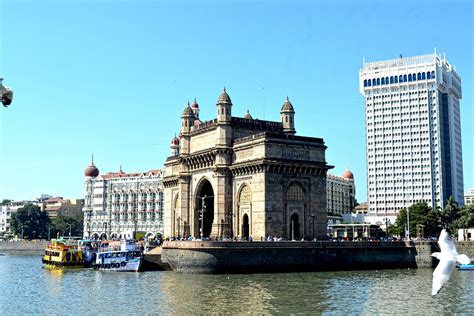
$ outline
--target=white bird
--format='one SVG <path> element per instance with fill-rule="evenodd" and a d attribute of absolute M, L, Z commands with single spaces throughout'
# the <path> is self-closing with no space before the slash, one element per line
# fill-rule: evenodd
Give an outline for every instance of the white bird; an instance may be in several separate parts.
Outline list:
<path fill-rule="evenodd" d="M 432 295 L 436 295 L 444 284 L 449 280 L 450 276 L 456 265 L 456 262 L 459 262 L 463 264 L 470 264 L 470 258 L 463 254 L 459 255 L 456 250 L 456 248 L 453 241 L 444 228 L 440 234 L 438 242 L 441 252 L 436 252 L 431 255 L 439 260 L 439 262 L 433 273 Z"/>

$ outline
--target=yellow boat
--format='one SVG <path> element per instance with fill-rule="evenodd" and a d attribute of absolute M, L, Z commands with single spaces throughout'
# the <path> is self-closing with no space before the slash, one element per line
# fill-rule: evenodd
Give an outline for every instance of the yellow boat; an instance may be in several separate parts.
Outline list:
<path fill-rule="evenodd" d="M 78 246 L 76 240 L 76 244 L 68 240 L 62 239 L 53 239 L 48 245 L 42 258 L 42 261 L 45 266 L 49 268 L 61 268 L 80 267 L 84 267 L 84 258 L 82 250 Z"/>

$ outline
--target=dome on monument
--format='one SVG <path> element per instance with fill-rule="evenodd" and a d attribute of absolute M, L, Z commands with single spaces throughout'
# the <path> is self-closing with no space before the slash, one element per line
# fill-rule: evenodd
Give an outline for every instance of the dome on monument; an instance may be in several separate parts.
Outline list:
<path fill-rule="evenodd" d="M 186 104 L 184 111 L 183 109 L 182 117 L 190 117 L 194 116 L 194 113 L 189 104 L 189 101 L 187 105 Z"/>
<path fill-rule="evenodd" d="M 289 100 L 288 95 L 281 109 L 281 112 L 294 112 L 294 109 L 290 101 Z"/>
<path fill-rule="evenodd" d="M 194 101 L 191 106 L 192 109 L 199 109 L 199 106 L 197 102 L 196 103 L 196 98 L 194 98 Z"/>
<path fill-rule="evenodd" d="M 226 91 L 226 88 L 224 87 L 223 91 L 219 97 L 218 102 L 219 103 L 230 103 L 231 105 L 231 100 L 229 96 Z"/>
<path fill-rule="evenodd" d="M 171 141 L 171 145 L 179 145 L 179 141 L 178 137 L 174 136 Z"/>
<path fill-rule="evenodd" d="M 245 119 L 249 119 L 249 120 L 253 119 L 250 113 L 249 114 L 249 110 L 247 110 L 247 112 L 244 116 Z"/>

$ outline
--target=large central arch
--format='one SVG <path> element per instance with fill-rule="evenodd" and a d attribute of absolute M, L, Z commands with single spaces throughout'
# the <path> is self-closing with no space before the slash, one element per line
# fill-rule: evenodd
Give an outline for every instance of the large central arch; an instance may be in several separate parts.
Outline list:
<path fill-rule="evenodd" d="M 202 229 L 202 236 L 205 238 L 210 236 L 214 219 L 214 191 L 210 182 L 206 178 L 200 183 L 196 193 L 196 199 L 195 203 L 196 207 L 195 214 L 196 214 L 195 218 L 197 225 L 195 231 L 196 236 L 201 236 L 201 227 Z M 203 214 L 203 217 L 200 216 Z"/>

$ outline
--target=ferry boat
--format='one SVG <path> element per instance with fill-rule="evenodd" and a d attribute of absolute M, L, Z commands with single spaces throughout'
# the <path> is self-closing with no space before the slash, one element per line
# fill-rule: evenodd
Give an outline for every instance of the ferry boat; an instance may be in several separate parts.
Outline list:
<path fill-rule="evenodd" d="M 112 271 L 127 271 L 138 272 L 142 266 L 143 260 L 142 251 L 137 246 L 133 240 L 122 240 L 118 241 L 106 241 L 101 244 L 97 253 L 95 263 L 92 268 L 96 269 Z"/>
<path fill-rule="evenodd" d="M 42 262 L 48 268 L 61 268 L 84 267 L 84 259 L 82 250 L 78 246 L 77 241 L 66 239 L 53 239 L 48 245 L 42 258 Z"/>

